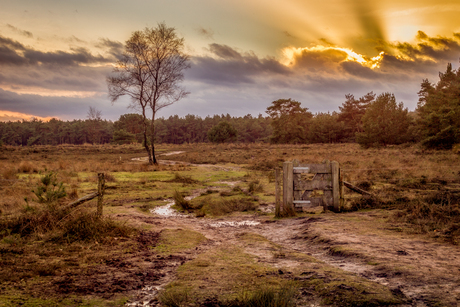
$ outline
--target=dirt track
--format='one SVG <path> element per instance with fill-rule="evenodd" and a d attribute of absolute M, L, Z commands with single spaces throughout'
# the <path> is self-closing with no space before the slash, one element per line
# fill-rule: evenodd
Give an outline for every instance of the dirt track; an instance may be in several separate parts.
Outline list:
<path fill-rule="evenodd" d="M 209 220 L 192 218 L 171 218 L 153 217 L 142 222 L 152 223 L 161 228 L 182 228 L 194 230 L 205 235 L 208 241 L 195 250 L 183 255 L 182 261 L 188 261 L 208 249 L 224 244 L 239 244 L 237 238 L 243 233 L 255 233 L 262 236 L 285 249 L 309 255 L 333 266 L 387 286 L 395 293 L 401 293 L 411 302 L 405 306 L 458 306 L 460 302 L 460 249 L 455 246 L 424 240 L 419 237 L 404 235 L 388 227 L 388 223 L 382 223 L 381 218 L 385 219 L 385 213 L 377 211 L 351 213 L 340 215 L 330 213 L 306 217 L 279 220 L 275 221 L 263 216 L 239 217 L 220 219 L 221 222 L 233 222 L 252 221 L 260 224 L 252 226 L 233 226 L 211 227 Z M 269 248 L 261 249 L 245 246 L 245 252 L 255 255 L 259 261 L 283 270 L 290 270 L 302 264 L 297 260 L 275 257 Z M 163 277 L 154 283 L 144 286 L 144 290 L 137 293 L 138 303 L 133 303 L 129 306 L 141 306 L 140 302 L 146 302 L 153 298 L 156 291 L 174 279 L 174 270 L 169 269 Z M 173 266 L 181 264 L 172 260 Z M 151 304 L 156 304 L 154 299 Z"/>

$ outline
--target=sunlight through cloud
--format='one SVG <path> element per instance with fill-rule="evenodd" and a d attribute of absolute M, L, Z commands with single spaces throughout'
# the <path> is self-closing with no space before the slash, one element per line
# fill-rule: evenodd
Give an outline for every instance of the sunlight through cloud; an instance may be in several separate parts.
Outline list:
<path fill-rule="evenodd" d="M 317 45 L 313 47 L 308 48 L 308 47 L 303 48 L 289 47 L 283 49 L 282 52 L 284 58 L 282 59 L 281 63 L 286 66 L 292 66 L 296 64 L 298 58 L 302 57 L 303 54 L 314 53 L 323 53 L 333 51 L 341 52 L 345 54 L 343 62 L 356 62 L 366 67 L 373 69 L 380 67 L 380 63 L 383 58 L 384 52 L 380 52 L 377 56 L 370 58 L 364 55 L 358 53 L 349 48 L 345 48 L 330 46 Z"/>

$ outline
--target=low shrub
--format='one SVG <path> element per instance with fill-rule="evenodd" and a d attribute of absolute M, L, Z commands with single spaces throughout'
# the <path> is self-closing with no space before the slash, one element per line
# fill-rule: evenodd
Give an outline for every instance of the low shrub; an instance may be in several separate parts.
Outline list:
<path fill-rule="evenodd" d="M 53 241 L 64 241 L 69 243 L 77 241 L 104 241 L 108 238 L 119 237 L 128 237 L 133 231 L 133 229 L 125 225 L 119 223 L 109 218 L 100 218 L 94 213 L 82 212 L 68 219 L 62 226 L 58 234 L 53 237 Z"/>
<path fill-rule="evenodd" d="M 437 192 L 427 196 L 423 199 L 417 199 L 401 204 L 401 210 L 399 210 L 392 216 L 395 220 L 410 224 L 415 231 L 421 233 L 430 233 L 436 236 L 444 238 L 452 243 L 456 244 L 460 244 L 460 204 L 457 199 L 448 193 L 445 194 Z"/>
<path fill-rule="evenodd" d="M 193 209 L 192 205 L 191 205 L 190 201 L 186 200 L 182 194 L 176 190 L 173 195 L 173 197 L 175 204 L 176 205 L 184 210 L 188 210 Z"/>

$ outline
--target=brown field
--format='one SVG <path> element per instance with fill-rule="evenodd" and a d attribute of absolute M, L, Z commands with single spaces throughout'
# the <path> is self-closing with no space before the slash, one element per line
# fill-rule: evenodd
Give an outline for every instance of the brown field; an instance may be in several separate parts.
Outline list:
<path fill-rule="evenodd" d="M 140 145 L 0 147 L 0 306 L 344 306 L 460 306 L 460 155 L 453 151 L 429 151 L 407 145 L 365 150 L 354 144 L 275 145 L 261 144 L 185 145 L 158 145 L 159 166 L 145 164 L 145 151 Z M 346 190 L 346 203 L 341 213 L 322 212 L 321 208 L 301 213 L 292 218 L 274 219 L 275 187 L 273 169 L 292 159 L 310 163 L 320 163 L 325 160 L 338 160 L 345 180 L 372 193 L 374 197 L 365 197 Z M 95 216 L 96 198 L 72 210 L 64 208 L 71 201 L 96 191 L 98 172 L 106 173 L 103 219 Z M 56 175 L 56 185 L 50 184 L 42 195 L 52 197 L 62 183 L 68 195 L 57 200 L 39 202 L 36 194 L 44 176 L 51 172 Z M 157 208 L 165 208 L 167 201 L 175 200 L 179 216 L 162 216 L 151 212 Z"/>

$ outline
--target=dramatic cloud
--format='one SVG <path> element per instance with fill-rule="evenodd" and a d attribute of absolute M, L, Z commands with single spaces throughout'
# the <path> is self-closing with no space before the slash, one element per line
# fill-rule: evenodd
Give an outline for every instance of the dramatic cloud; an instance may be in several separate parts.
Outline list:
<path fill-rule="evenodd" d="M 70 51 L 61 51 L 45 52 L 33 49 L 13 40 L 0 36 L 0 87 L 9 90 L 19 93 L 38 94 L 44 96 L 76 96 L 85 97 L 93 95 L 95 92 L 106 93 L 105 77 L 111 70 L 111 65 L 120 51 L 121 46 L 108 40 L 101 40 L 101 46 L 105 46 L 110 57 L 92 54 L 88 49 L 78 47 L 70 48 Z"/>
<path fill-rule="evenodd" d="M 325 40 L 319 44 L 306 47 L 288 47 L 283 49 L 283 56 L 279 58 L 259 56 L 253 52 L 248 52 L 223 44 L 210 44 L 205 55 L 192 57 L 192 68 L 185 72 L 185 86 L 192 95 L 161 111 L 159 116 L 195 114 L 202 116 L 226 113 L 236 116 L 264 113 L 271 101 L 281 98 L 294 98 L 314 112 L 337 111 L 344 100 L 345 94 L 351 93 L 359 97 L 371 91 L 376 93 L 391 92 L 410 109 L 415 109 L 421 82 L 425 77 L 436 83 L 438 71 L 444 71 L 448 62 L 456 63 L 460 54 L 460 34 L 455 34 L 450 37 L 432 37 L 420 31 L 413 43 L 403 42 L 380 42 L 378 47 L 371 56 L 359 53 L 349 48 L 340 47 Z M 64 51 L 39 51 L 9 38 L 0 36 L 0 110 L 30 114 L 43 117 L 55 116 L 63 119 L 84 118 L 90 105 L 102 110 L 105 117 L 114 120 L 127 111 L 128 99 L 121 99 L 112 107 L 108 99 L 105 79 L 112 69 L 111 65 L 123 53 L 123 43 L 104 38 L 93 44 L 94 50 L 76 46 Z"/>
<path fill-rule="evenodd" d="M 229 46 L 216 44 L 209 45 L 210 56 L 195 57 L 192 59 L 193 63 L 191 70 L 187 72 L 187 76 L 195 80 L 221 86 L 235 86 L 239 84 L 252 83 L 259 77 L 268 76 L 266 77 L 288 74 L 289 70 L 283 65 L 273 58 L 265 58 L 261 59 L 251 52 L 245 53 L 241 53 Z"/>

